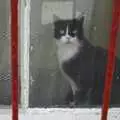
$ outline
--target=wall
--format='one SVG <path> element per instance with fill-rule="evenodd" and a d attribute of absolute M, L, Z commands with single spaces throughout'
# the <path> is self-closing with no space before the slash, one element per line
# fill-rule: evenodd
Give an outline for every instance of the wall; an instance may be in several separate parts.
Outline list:
<path fill-rule="evenodd" d="M 112 16 L 112 0 L 95 0 L 94 9 L 94 11 L 92 15 L 91 28 L 90 35 L 91 41 L 94 45 L 99 46 L 101 46 L 105 48 L 108 48 L 109 37 L 111 28 Z M 119 58 L 120 56 L 120 46 L 119 48 L 120 44 L 120 28 L 118 32 L 117 43 L 117 49 L 116 53 L 118 56 Z"/>

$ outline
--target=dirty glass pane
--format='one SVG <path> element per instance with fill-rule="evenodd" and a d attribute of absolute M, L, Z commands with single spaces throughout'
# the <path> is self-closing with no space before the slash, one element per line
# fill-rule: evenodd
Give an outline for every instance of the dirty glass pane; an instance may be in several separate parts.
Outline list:
<path fill-rule="evenodd" d="M 106 66 L 107 58 L 107 52 L 111 20 L 112 1 L 106 0 L 107 1 L 101 0 L 65 0 L 31 0 L 30 37 L 30 80 L 29 103 L 29 107 L 69 107 L 73 106 L 78 107 L 96 107 L 102 105 L 102 98 L 104 86 L 104 82 Z M 120 81 L 118 85 L 120 86 Z M 120 87 L 117 89 L 120 90 Z"/>
<path fill-rule="evenodd" d="M 11 91 L 10 70 L 10 45 L 9 30 L 9 0 L 0 0 L 0 17 L 1 15 L 0 20 L 0 106 L 3 105 L 10 105 L 11 97 Z"/>

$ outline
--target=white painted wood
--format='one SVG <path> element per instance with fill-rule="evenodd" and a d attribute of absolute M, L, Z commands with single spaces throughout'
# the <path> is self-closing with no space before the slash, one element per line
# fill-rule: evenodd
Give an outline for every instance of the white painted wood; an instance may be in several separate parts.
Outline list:
<path fill-rule="evenodd" d="M 19 8 L 20 12 L 20 71 L 21 87 L 21 106 L 24 110 L 25 109 L 28 107 L 29 101 L 29 54 L 30 38 L 30 0 L 20 0 L 20 4 L 19 2 L 20 8 L 19 6 L 20 10 Z"/>
<path fill-rule="evenodd" d="M 60 108 L 62 109 L 54 108 L 47 109 L 41 108 L 43 109 L 36 108 L 34 109 L 29 109 L 25 112 L 24 113 L 21 109 L 19 113 L 19 120 L 100 120 L 101 114 L 101 109 L 67 109 L 69 108 L 64 109 Z M 113 108 L 109 110 L 108 119 L 109 120 L 120 120 L 120 108 Z M 7 109 L 3 108 L 5 109 L 0 109 L 0 119 L 3 120 L 12 120 L 11 114 L 11 110 L 9 109 Z"/>

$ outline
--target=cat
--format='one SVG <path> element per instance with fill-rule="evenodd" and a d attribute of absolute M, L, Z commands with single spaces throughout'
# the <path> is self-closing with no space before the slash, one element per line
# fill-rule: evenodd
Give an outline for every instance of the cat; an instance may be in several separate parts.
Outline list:
<path fill-rule="evenodd" d="M 58 61 L 61 72 L 68 82 L 70 84 L 71 90 L 66 98 L 66 103 L 76 105 L 82 105 L 86 104 L 91 105 L 101 105 L 102 103 L 105 78 L 105 73 L 107 62 L 107 50 L 104 49 L 100 47 L 94 46 L 93 46 L 85 36 L 84 33 L 84 16 L 72 19 L 62 19 L 55 15 L 54 16 L 54 38 L 56 43 L 57 49 L 57 53 Z M 117 90 L 120 90 L 120 63 L 117 57 L 116 59 L 117 65 L 116 65 L 113 79 L 112 91 L 113 93 L 111 97 L 111 104 L 120 104 L 120 95 L 113 92 L 117 92 Z"/>

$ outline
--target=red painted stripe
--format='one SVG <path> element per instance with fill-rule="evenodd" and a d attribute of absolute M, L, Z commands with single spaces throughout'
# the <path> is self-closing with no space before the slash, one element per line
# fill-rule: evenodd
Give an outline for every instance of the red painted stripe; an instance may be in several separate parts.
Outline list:
<path fill-rule="evenodd" d="M 12 77 L 12 120 L 18 120 L 18 0 L 11 0 L 11 61 Z"/>
<path fill-rule="evenodd" d="M 104 94 L 103 99 L 102 114 L 101 120 L 107 120 L 108 110 L 109 109 L 110 97 L 112 82 L 113 75 L 115 66 L 115 62 L 116 42 L 117 34 L 119 25 L 120 11 L 120 0 L 113 0 L 113 10 L 112 15 L 113 13 L 112 18 L 112 26 L 110 34 L 110 39 L 108 53 L 108 60 L 106 73 L 105 82 Z"/>

